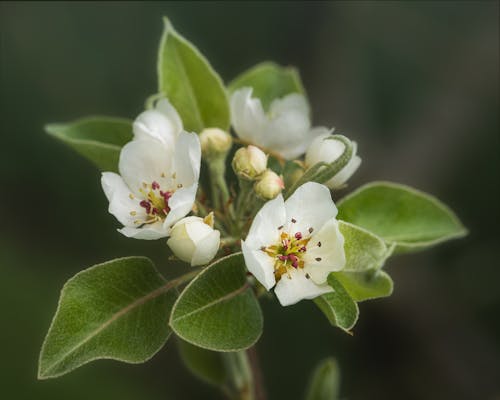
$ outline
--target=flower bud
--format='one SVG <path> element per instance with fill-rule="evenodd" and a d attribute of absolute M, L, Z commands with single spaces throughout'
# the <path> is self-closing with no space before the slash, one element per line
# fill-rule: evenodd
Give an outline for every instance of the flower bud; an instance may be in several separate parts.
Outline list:
<path fill-rule="evenodd" d="M 222 155 L 225 155 L 230 149 L 232 145 L 232 138 L 230 134 L 218 128 L 208 128 L 203 130 L 199 136 L 203 158 L 207 160 L 213 159 Z"/>
<path fill-rule="evenodd" d="M 313 140 L 306 153 L 305 162 L 308 168 L 320 162 L 324 162 L 331 163 L 337 160 L 344 152 L 345 146 L 341 141 L 331 138 L 331 133 L 325 133 L 318 136 Z M 348 163 L 333 177 L 324 184 L 331 189 L 341 188 L 345 183 L 355 172 L 361 163 L 361 158 L 356 155 L 357 147 L 357 143 L 353 141 L 352 144 L 353 149 L 352 156 Z"/>
<path fill-rule="evenodd" d="M 257 147 L 250 145 L 249 146 L 238 149 L 235 154 L 232 163 L 233 169 L 238 176 L 250 180 L 254 180 L 267 169 L 267 157 L 265 153 Z"/>
<path fill-rule="evenodd" d="M 177 257 L 183 261 L 190 263 L 193 266 L 204 265 L 210 262 L 214 257 L 219 249 L 220 239 L 220 232 L 213 229 L 213 213 L 210 213 L 207 217 L 203 218 L 192 216 L 186 217 L 182 219 L 174 225 L 170 233 L 170 237 L 167 243 L 170 248 Z"/>
<path fill-rule="evenodd" d="M 255 183 L 254 188 L 255 191 L 258 196 L 265 200 L 269 200 L 273 199 L 280 194 L 284 187 L 284 183 L 281 177 L 271 170 L 267 169 L 262 175 L 260 179 Z"/>

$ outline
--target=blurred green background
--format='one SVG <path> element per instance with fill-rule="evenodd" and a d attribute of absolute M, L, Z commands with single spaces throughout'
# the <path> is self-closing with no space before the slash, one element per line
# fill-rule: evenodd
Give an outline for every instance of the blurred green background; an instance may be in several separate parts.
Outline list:
<path fill-rule="evenodd" d="M 226 81 L 257 62 L 269 59 L 299 67 L 312 104 L 315 125 L 334 126 L 358 142 L 363 165 L 350 183 L 350 189 L 377 178 L 405 183 L 434 194 L 455 210 L 471 233 L 468 237 L 425 252 L 391 259 L 387 267 L 396 284 L 392 298 L 361 304 L 361 317 L 352 338 L 331 327 L 311 302 L 283 309 L 273 302 L 264 303 L 265 331 L 258 345 L 269 399 L 300 399 L 312 368 L 323 357 L 333 355 L 339 360 L 343 375 L 342 394 L 350 399 L 500 399 L 500 345 L 499 232 L 500 208 L 498 110 L 498 2 L 445 2 L 316 2 L 84 3 L 0 3 L 1 62 L 0 229 L 1 348 L 0 395 L 3 399 L 218 399 L 218 392 L 191 377 L 180 362 L 172 339 L 149 363 L 129 366 L 108 360 L 91 363 L 58 380 L 36 381 L 37 356 L 64 281 L 85 267 L 114 257 L 144 254 L 154 259 L 163 273 L 170 276 L 164 243 L 128 240 L 116 232 L 117 222 L 107 212 L 107 201 L 101 191 L 97 169 L 43 132 L 44 123 L 65 121 L 94 113 L 134 118 L 143 108 L 144 99 L 156 90 L 156 50 L 162 30 L 161 15 L 168 15 L 179 31 L 198 46 Z"/>

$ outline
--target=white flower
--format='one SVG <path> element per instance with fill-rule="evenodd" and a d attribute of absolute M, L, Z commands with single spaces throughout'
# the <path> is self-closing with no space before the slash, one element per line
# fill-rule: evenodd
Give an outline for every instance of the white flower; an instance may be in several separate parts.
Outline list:
<path fill-rule="evenodd" d="M 318 135 L 311 144 L 306 153 L 305 160 L 307 167 L 310 167 L 317 163 L 322 162 L 331 163 L 337 160 L 342 154 L 344 152 L 345 146 L 342 142 L 331 138 L 332 131 L 325 128 L 315 128 Z M 343 186 L 347 180 L 351 177 L 361 164 L 361 158 L 356 155 L 357 149 L 357 143 L 353 141 L 352 143 L 353 147 L 352 157 L 346 166 L 335 175 L 335 176 L 325 183 L 325 185 L 332 189 L 339 188 Z"/>
<path fill-rule="evenodd" d="M 268 291 L 275 285 L 275 293 L 283 306 L 294 304 L 303 299 L 311 299 L 333 290 L 325 283 L 330 272 L 341 270 L 345 264 L 344 239 L 339 230 L 338 223 L 336 219 L 337 209 L 332 200 L 328 188 L 317 183 L 308 182 L 298 188 L 286 202 L 281 195 L 265 204 L 257 214 L 253 222 L 246 240 L 242 242 L 242 249 L 247 268 Z"/>
<path fill-rule="evenodd" d="M 236 151 L 232 161 L 232 166 L 235 173 L 239 176 L 249 180 L 254 180 L 267 169 L 267 155 L 257 147 L 250 145 L 249 146 L 240 148 Z"/>
<path fill-rule="evenodd" d="M 110 172 L 103 172 L 101 182 L 104 192 L 109 201 L 109 211 L 125 226 L 119 231 L 126 236 L 150 240 L 168 236 L 171 226 L 190 212 L 194 203 L 199 179 L 201 155 L 200 144 L 197 134 L 184 132 L 181 121 L 177 113 L 167 100 L 158 101 L 156 109 L 143 112 L 135 121 L 133 127 L 135 139 L 125 145 L 121 150 L 118 167 L 120 175 Z"/>
<path fill-rule="evenodd" d="M 278 154 L 286 159 L 293 159 L 305 153 L 309 145 L 314 138 L 314 131 L 311 131 L 311 125 L 309 115 L 309 109 L 306 99 L 302 95 L 295 93 L 273 100 L 267 113 L 264 112 L 260 99 L 252 97 L 252 88 L 246 87 L 233 92 L 230 101 L 232 123 L 236 133 L 245 142 L 264 148 L 269 152 Z"/>
<path fill-rule="evenodd" d="M 191 264 L 191 266 L 205 265 L 213 259 L 219 249 L 220 239 L 220 232 L 213 229 L 213 212 L 203 219 L 199 217 L 191 216 L 182 219 L 173 226 L 170 237 L 167 243 L 175 255 L 180 259 Z"/>

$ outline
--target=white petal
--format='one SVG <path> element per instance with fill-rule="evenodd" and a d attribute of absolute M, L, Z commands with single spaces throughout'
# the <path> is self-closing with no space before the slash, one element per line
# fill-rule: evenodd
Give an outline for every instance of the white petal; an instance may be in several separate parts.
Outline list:
<path fill-rule="evenodd" d="M 309 109 L 304 96 L 295 93 L 288 95 L 283 98 L 274 100 L 270 106 L 268 123 L 265 128 L 265 132 L 260 144 L 266 148 L 278 153 L 288 159 L 294 158 L 305 152 L 312 139 L 309 135 L 310 126 Z"/>
<path fill-rule="evenodd" d="M 162 224 L 158 221 L 157 223 L 145 225 L 145 226 L 141 228 L 125 227 L 118 230 L 120 232 L 124 235 L 131 238 L 141 239 L 148 240 L 154 240 L 162 238 L 168 236 L 168 232 L 164 229 Z"/>
<path fill-rule="evenodd" d="M 331 179 L 325 184 L 331 188 L 338 188 L 344 185 L 355 172 L 359 167 L 361 163 L 361 158 L 356 155 L 357 147 L 357 142 L 352 142 L 353 146 L 353 156 L 345 167 L 340 171 Z"/>
<path fill-rule="evenodd" d="M 180 133 L 183 129 L 182 121 L 178 113 L 173 105 L 165 98 L 161 98 L 156 104 L 155 108 L 164 115 L 170 122 L 173 127 L 176 134 Z"/>
<path fill-rule="evenodd" d="M 175 191 L 171 198 L 169 199 L 169 203 L 170 210 L 163 224 L 165 229 L 168 230 L 172 226 L 178 221 L 185 216 L 190 212 L 193 206 L 195 200 L 198 184 L 196 183 L 189 187 L 184 187 Z"/>
<path fill-rule="evenodd" d="M 331 198 L 330 190 L 325 186 L 314 182 L 307 182 L 298 188 L 285 203 L 287 222 L 287 230 L 292 233 L 297 232 L 307 233 L 309 229 L 318 230 L 323 226 L 325 222 L 337 215 L 337 209 Z M 292 218 L 297 222 L 291 223 Z"/>
<path fill-rule="evenodd" d="M 179 132 L 178 127 L 178 121 L 172 120 L 163 113 L 155 109 L 142 112 L 136 119 L 133 124 L 134 139 L 139 140 L 145 139 L 150 140 L 155 140 L 159 141 L 169 148 L 173 148 L 175 144 Z"/>
<path fill-rule="evenodd" d="M 327 285 L 316 285 L 311 279 L 307 279 L 304 270 L 300 269 L 291 269 L 288 274 L 284 274 L 276 285 L 275 290 L 274 290 L 277 297 L 282 306 L 286 306 L 294 304 L 304 299 L 312 299 L 326 293 L 334 291 L 333 289 Z"/>
<path fill-rule="evenodd" d="M 220 242 L 220 232 L 217 230 L 213 230 L 211 233 L 196 243 L 196 248 L 191 261 L 191 266 L 195 266 L 208 264 L 215 256 L 219 248 Z"/>
<path fill-rule="evenodd" d="M 146 215 L 145 210 L 139 206 L 138 200 L 129 198 L 131 191 L 125 183 L 121 176 L 115 173 L 109 172 L 103 172 L 101 179 L 101 184 L 109 203 L 109 207 L 108 211 L 117 218 L 118 221 L 125 226 L 134 226 L 134 221 L 139 219 L 141 220 L 145 219 Z M 135 212 L 135 215 L 131 215 L 131 212 Z"/>
<path fill-rule="evenodd" d="M 284 225 L 286 221 L 285 206 L 282 195 L 278 195 L 275 199 L 267 202 L 258 212 L 253 221 L 246 239 L 246 243 L 248 247 L 255 250 L 259 250 L 263 246 L 273 245 L 277 243 L 281 232 L 278 228 Z"/>
<path fill-rule="evenodd" d="M 315 136 L 314 140 L 311 143 L 306 153 L 305 160 L 306 165 L 309 167 L 319 162 L 325 161 L 326 162 L 330 162 L 328 154 L 329 154 L 329 151 L 325 151 L 325 148 L 329 148 L 330 142 L 334 143 L 335 146 L 339 145 L 340 149 L 339 151 L 339 155 L 342 153 L 343 149 L 342 143 L 336 140 L 326 141 L 324 139 L 330 136 L 333 130 L 330 130 L 324 127 L 316 127 L 311 130 Z"/>
<path fill-rule="evenodd" d="M 170 233 L 171 237 L 168 239 L 167 244 L 176 256 L 183 261 L 190 263 L 195 249 L 195 243 L 191 239 L 187 233 L 185 224 L 181 224 L 177 223 L 172 229 Z"/>
<path fill-rule="evenodd" d="M 313 281 L 317 284 L 321 284 L 325 283 L 330 272 L 343 270 L 346 260 L 344 248 L 344 238 L 339 229 L 338 221 L 333 218 L 324 224 L 320 230 L 312 236 L 307 247 L 307 251 L 304 255 L 305 266 L 304 271 L 308 273 Z"/>
<path fill-rule="evenodd" d="M 237 135 L 242 139 L 246 141 L 257 145 L 261 144 L 264 128 L 266 121 L 266 117 L 260 100 L 256 98 L 251 97 L 253 89 L 249 87 L 245 87 L 237 90 L 231 95 L 230 104 L 232 124 Z"/>
<path fill-rule="evenodd" d="M 307 101 L 303 95 L 297 93 L 293 93 L 285 96 L 281 98 L 274 99 L 271 104 L 269 108 L 269 113 L 271 117 L 277 115 L 286 113 L 292 110 L 296 111 L 298 113 L 308 116 L 310 112 L 309 107 Z"/>
<path fill-rule="evenodd" d="M 194 133 L 188 133 L 184 131 L 180 134 L 175 148 L 174 161 L 172 169 L 176 176 L 176 184 L 181 184 L 184 186 L 191 186 L 193 183 L 198 182 L 200 170 L 201 154 L 200 142 L 198 136 Z"/>
<path fill-rule="evenodd" d="M 135 193 L 139 193 L 139 190 L 142 186 L 143 182 L 150 184 L 154 181 L 158 182 L 162 188 L 170 186 L 172 152 L 163 145 L 157 141 L 153 140 L 141 139 L 143 140 L 135 140 L 128 143 L 121 150 L 119 162 L 119 171 L 124 180 L 127 184 Z M 165 174 L 165 178 L 161 177 Z"/>
<path fill-rule="evenodd" d="M 241 244 L 244 257 L 247 268 L 264 287 L 268 290 L 272 288 L 276 283 L 274 275 L 274 262 L 272 258 L 260 250 L 256 250 L 249 247 L 245 241 L 242 241 Z"/>

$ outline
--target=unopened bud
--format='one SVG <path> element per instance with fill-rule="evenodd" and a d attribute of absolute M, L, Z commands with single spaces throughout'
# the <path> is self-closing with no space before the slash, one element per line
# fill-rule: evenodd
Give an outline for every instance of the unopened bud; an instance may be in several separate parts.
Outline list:
<path fill-rule="evenodd" d="M 316 164 L 321 162 L 332 163 L 342 156 L 346 146 L 341 141 L 337 140 L 329 133 L 324 133 L 314 139 L 306 153 L 305 160 L 307 167 L 311 167 Z M 348 163 L 338 173 L 325 183 L 325 185 L 332 189 L 340 188 L 345 185 L 346 181 L 353 175 L 361 163 L 361 158 L 356 155 L 357 149 L 357 144 L 353 140 L 352 145 L 352 156 Z"/>
<path fill-rule="evenodd" d="M 238 149 L 235 154 L 232 163 L 233 169 L 238 176 L 250 180 L 254 180 L 266 170 L 267 166 L 267 157 L 264 152 L 255 146 L 249 145 L 249 146 Z"/>
<path fill-rule="evenodd" d="M 232 145 L 232 138 L 230 134 L 218 128 L 208 128 L 203 130 L 199 136 L 203 158 L 207 160 L 210 160 L 225 154 L 229 151 Z"/>
<path fill-rule="evenodd" d="M 186 217 L 177 222 L 172 228 L 169 239 L 167 243 L 175 255 L 180 259 L 191 264 L 191 266 L 203 265 L 209 263 L 214 257 L 219 249 L 220 237 L 219 231 L 213 229 L 213 212 L 204 218 L 192 216 Z"/>
<path fill-rule="evenodd" d="M 261 198 L 265 200 L 269 200 L 273 199 L 281 193 L 284 188 L 284 184 L 283 179 L 274 172 L 268 168 L 262 175 L 259 180 L 255 183 L 254 188 L 257 195 Z"/>

